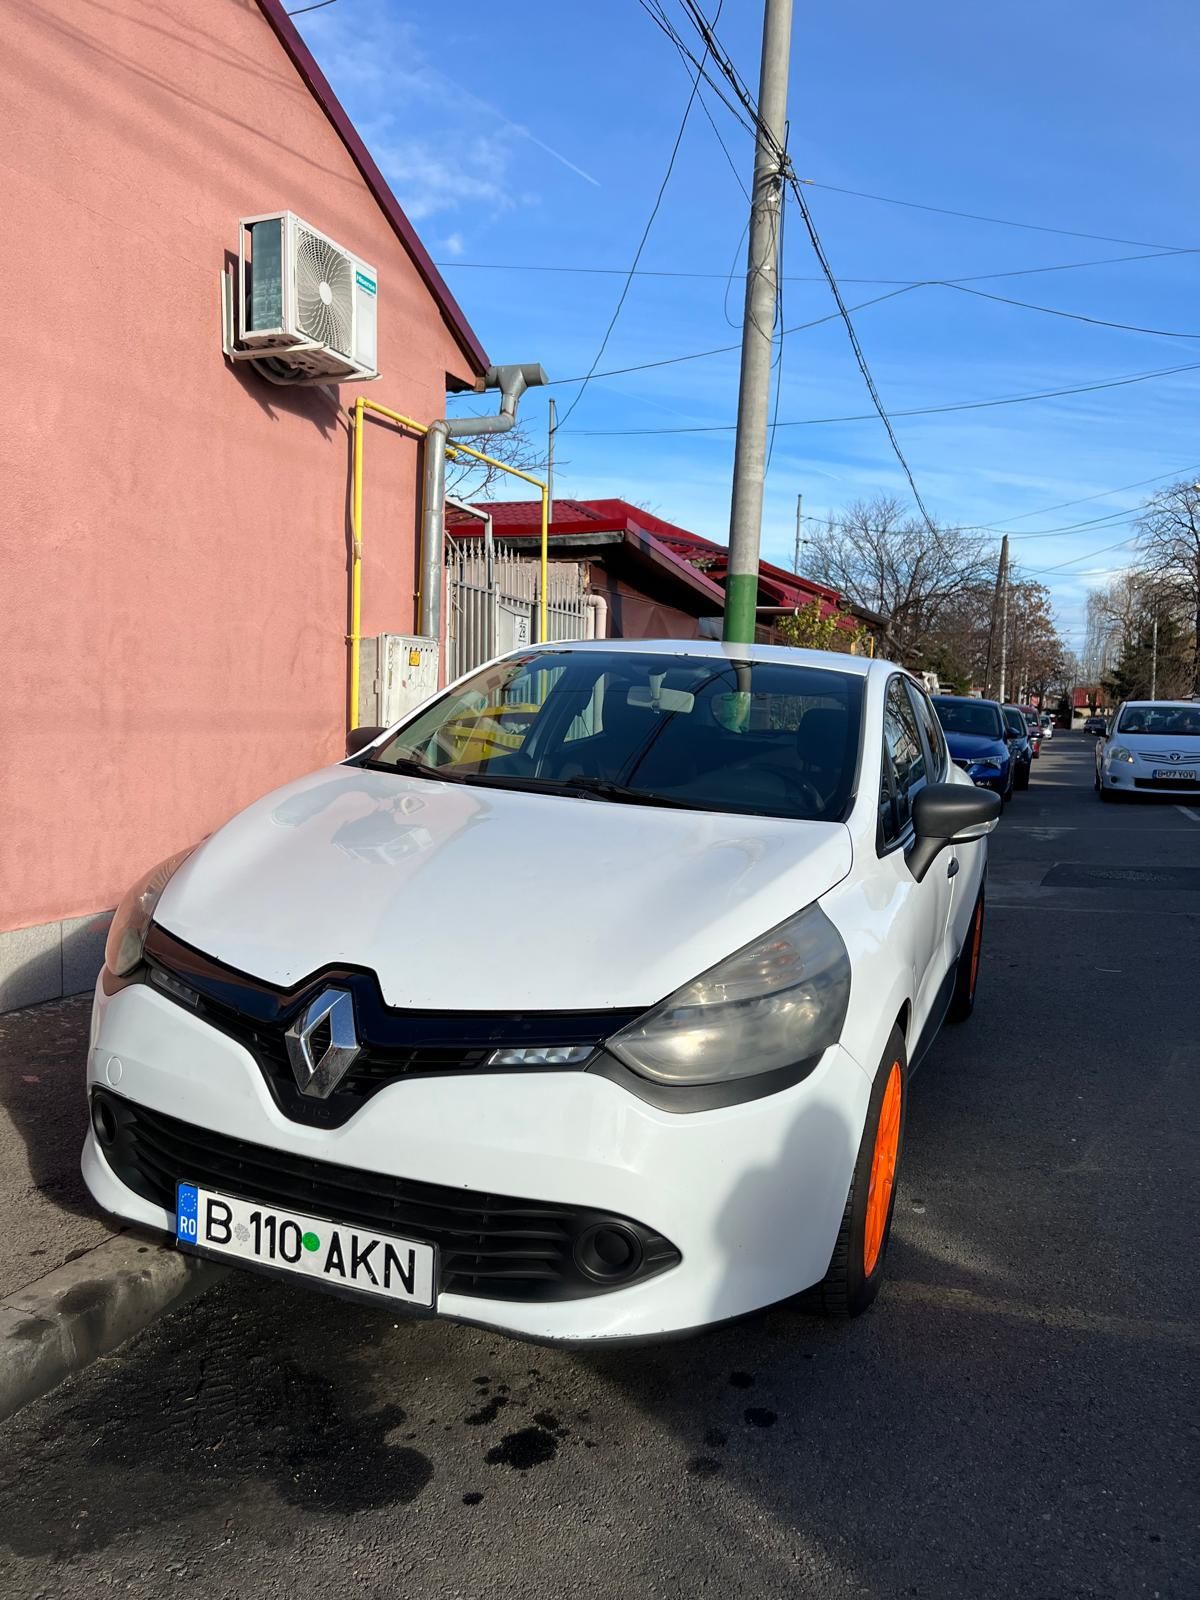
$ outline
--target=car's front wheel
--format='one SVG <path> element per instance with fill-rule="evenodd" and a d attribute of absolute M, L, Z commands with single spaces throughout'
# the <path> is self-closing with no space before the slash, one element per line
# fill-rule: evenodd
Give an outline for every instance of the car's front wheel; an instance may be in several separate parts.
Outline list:
<path fill-rule="evenodd" d="M 874 1081 L 866 1120 L 839 1233 L 825 1278 L 800 1298 L 802 1308 L 835 1317 L 857 1316 L 872 1304 L 880 1288 L 893 1213 L 907 1105 L 907 1061 L 904 1037 L 899 1027 L 894 1028 Z"/>

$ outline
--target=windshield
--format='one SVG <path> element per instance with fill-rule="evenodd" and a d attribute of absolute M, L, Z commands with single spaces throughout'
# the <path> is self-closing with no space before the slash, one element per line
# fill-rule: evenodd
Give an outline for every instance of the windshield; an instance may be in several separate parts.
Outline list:
<path fill-rule="evenodd" d="M 1134 705 L 1122 709 L 1116 731 L 1123 734 L 1134 734 L 1200 736 L 1200 706 Z"/>
<path fill-rule="evenodd" d="M 487 667 L 417 715 L 391 739 L 362 758 L 369 765 L 464 782 L 700 809 L 818 820 L 840 820 L 847 810 L 857 769 L 863 679 L 843 672 L 774 662 L 737 664 L 720 657 L 690 657 L 596 650 L 531 652 Z"/>
<path fill-rule="evenodd" d="M 934 704 L 945 732 L 1000 739 L 1004 736 L 999 707 L 992 702 L 956 697 L 934 697 Z"/>
<path fill-rule="evenodd" d="M 1008 730 L 1016 735 L 1025 735 L 1028 730 L 1023 714 L 1016 707 L 1004 707 L 1003 714 Z"/>

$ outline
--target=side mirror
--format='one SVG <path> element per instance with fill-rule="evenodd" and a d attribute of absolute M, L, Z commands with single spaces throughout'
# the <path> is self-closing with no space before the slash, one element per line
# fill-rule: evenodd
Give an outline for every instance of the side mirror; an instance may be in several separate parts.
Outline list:
<path fill-rule="evenodd" d="M 346 740 L 346 758 L 352 757 L 357 754 L 386 731 L 386 727 L 376 726 L 354 728 L 348 732 Z"/>
<path fill-rule="evenodd" d="M 1000 796 L 993 791 L 951 783 L 926 785 L 913 800 L 912 816 L 915 838 L 906 855 L 907 865 L 915 880 L 921 882 L 938 854 L 949 845 L 976 841 L 992 831 L 1000 815 L 1002 804 Z"/>

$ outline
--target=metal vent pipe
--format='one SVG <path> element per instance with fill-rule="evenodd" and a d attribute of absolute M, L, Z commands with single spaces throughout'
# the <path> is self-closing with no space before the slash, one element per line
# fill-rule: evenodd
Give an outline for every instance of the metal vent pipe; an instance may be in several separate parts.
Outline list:
<path fill-rule="evenodd" d="M 448 438 L 503 433 L 514 428 L 519 399 L 527 388 L 546 384 L 548 377 L 540 364 L 515 364 L 490 367 L 480 385 L 481 391 L 499 389 L 501 398 L 498 414 L 488 417 L 466 417 L 433 421 L 425 437 L 419 633 L 435 639 L 440 635 L 444 546 L 445 486 L 446 449 Z"/>

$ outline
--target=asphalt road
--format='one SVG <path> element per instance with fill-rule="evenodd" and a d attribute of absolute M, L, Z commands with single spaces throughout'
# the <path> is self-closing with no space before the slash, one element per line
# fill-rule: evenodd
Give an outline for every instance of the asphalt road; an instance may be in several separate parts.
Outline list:
<path fill-rule="evenodd" d="M 1200 1277 L 1197 1266 L 1200 1093 L 1200 808 L 1101 805 L 1091 791 L 1091 740 L 1059 734 L 994 837 L 984 968 L 975 1018 L 944 1034 L 914 1082 L 888 1285 L 872 1313 L 850 1325 L 826 1325 L 787 1308 L 685 1343 L 597 1354 L 542 1349 L 450 1325 L 407 1323 L 349 1304 L 237 1276 L 0 1428 L 0 1591 L 10 1600 L 101 1593 L 214 1597 L 601 1597 L 722 1595 L 988 1597 L 1197 1596 L 1200 1592 Z"/>

